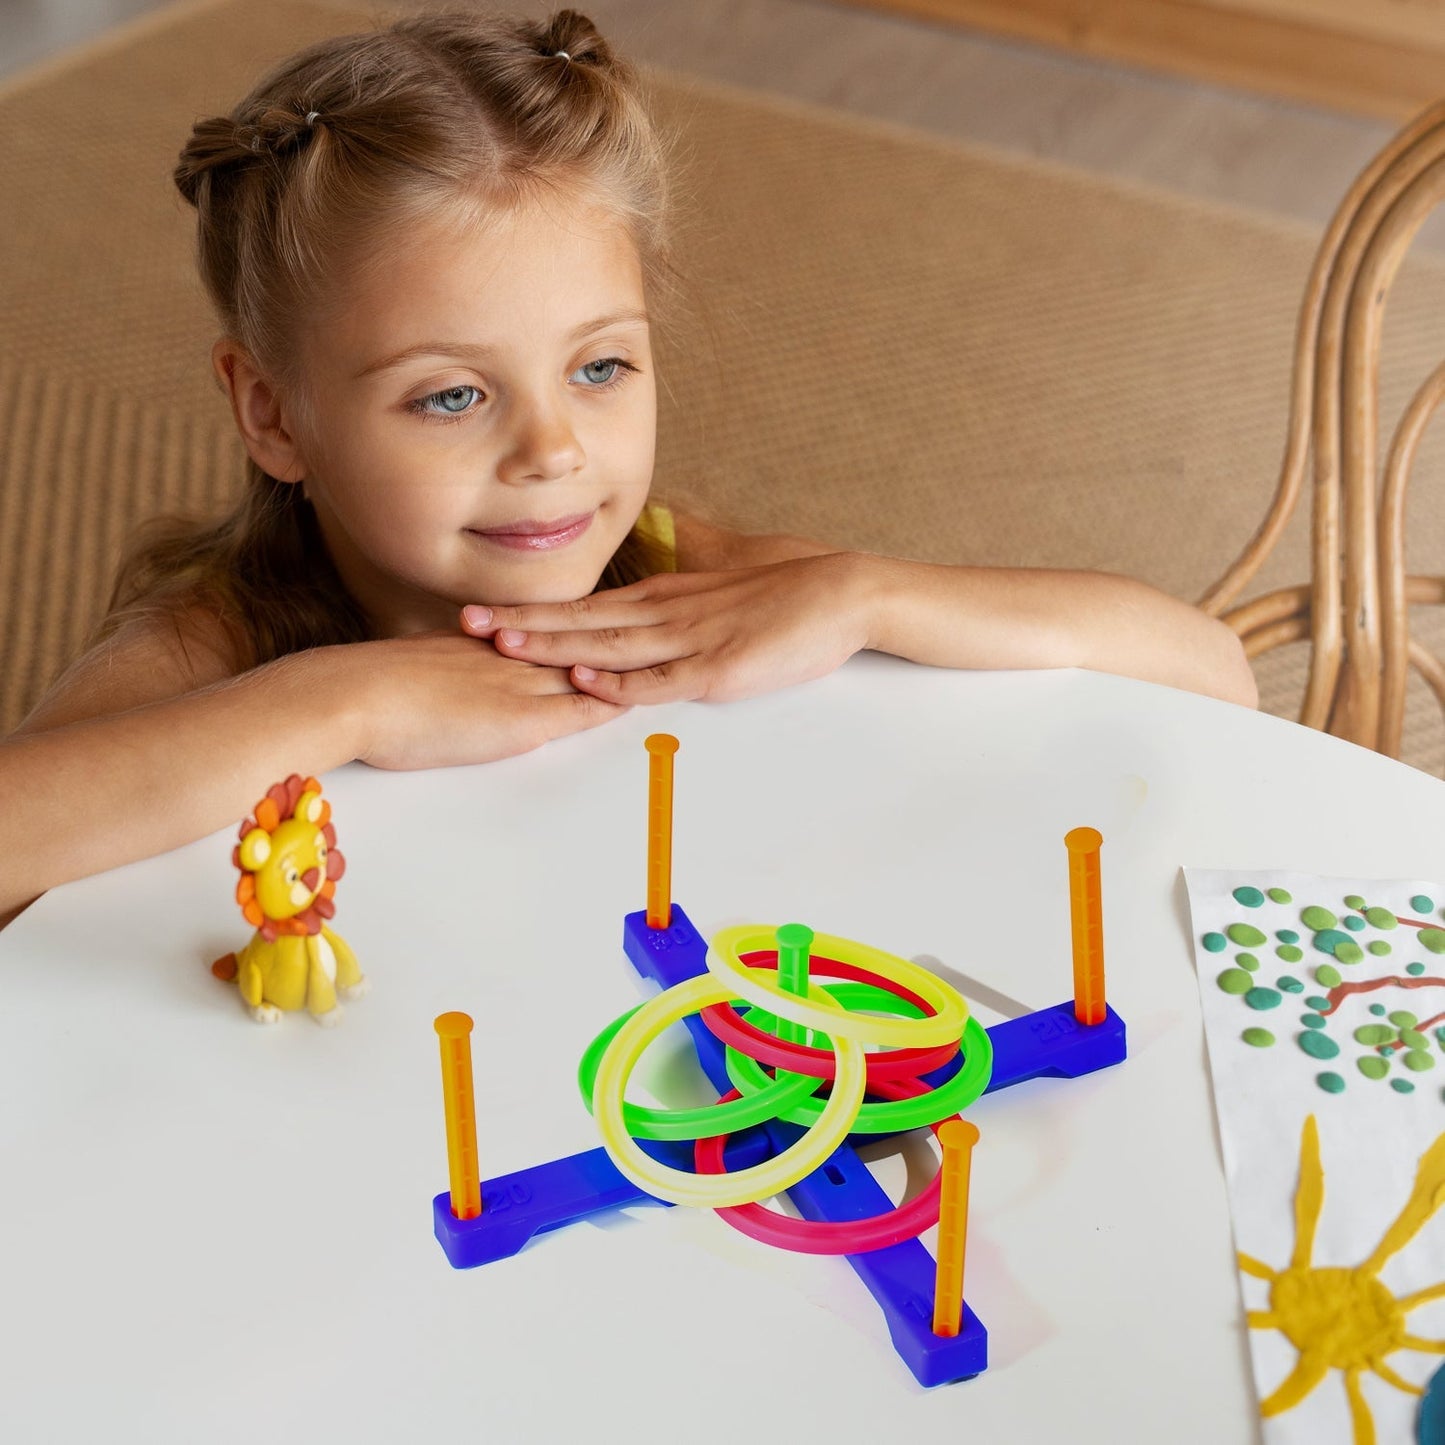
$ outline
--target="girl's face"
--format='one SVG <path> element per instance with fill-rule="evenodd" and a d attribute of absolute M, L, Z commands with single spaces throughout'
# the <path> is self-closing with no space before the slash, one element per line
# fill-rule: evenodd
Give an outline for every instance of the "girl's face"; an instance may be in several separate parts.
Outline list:
<path fill-rule="evenodd" d="M 416 225 L 345 278 L 338 303 L 300 339 L 308 406 L 298 428 L 306 490 L 343 581 L 385 636 L 455 625 L 456 608 L 470 602 L 502 604 L 576 599 L 589 593 L 646 502 L 654 463 L 656 398 L 640 261 L 625 225 L 593 204 L 552 195 L 480 221 L 449 214 Z"/>

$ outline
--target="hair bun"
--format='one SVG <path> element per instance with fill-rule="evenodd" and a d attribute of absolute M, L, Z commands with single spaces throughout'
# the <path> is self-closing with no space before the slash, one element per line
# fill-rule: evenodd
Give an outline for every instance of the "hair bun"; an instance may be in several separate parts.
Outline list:
<path fill-rule="evenodd" d="M 592 21 L 580 12 L 568 9 L 557 12 L 535 29 L 535 41 L 538 53 L 545 58 L 561 57 L 574 63 L 609 64 L 613 59 L 612 51 Z"/>

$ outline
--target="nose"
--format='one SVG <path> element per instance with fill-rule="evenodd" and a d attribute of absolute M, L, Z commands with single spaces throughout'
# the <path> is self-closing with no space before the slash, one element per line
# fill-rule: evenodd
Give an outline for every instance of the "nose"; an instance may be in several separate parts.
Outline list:
<path fill-rule="evenodd" d="M 302 874 L 301 881 L 308 891 L 313 891 L 317 888 L 320 878 L 320 874 L 318 868 L 314 866 L 307 870 Z"/>
<path fill-rule="evenodd" d="M 558 479 L 578 470 L 585 460 L 585 454 L 569 418 L 560 406 L 541 403 L 534 403 L 518 409 L 508 448 L 498 467 L 498 475 L 503 482 L 521 484 Z"/>

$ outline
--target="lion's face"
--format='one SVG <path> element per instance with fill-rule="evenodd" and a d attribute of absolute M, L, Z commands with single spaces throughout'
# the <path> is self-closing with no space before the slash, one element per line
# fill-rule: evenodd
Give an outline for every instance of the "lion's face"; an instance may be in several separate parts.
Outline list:
<path fill-rule="evenodd" d="M 269 939 L 282 932 L 316 934 L 325 918 L 333 917 L 335 882 L 344 872 L 344 859 L 336 847 L 329 807 L 320 797 L 320 783 L 294 775 L 271 789 L 256 809 L 256 816 L 242 825 L 241 838 L 232 858 L 243 874 L 236 894 L 246 918 Z"/>
<path fill-rule="evenodd" d="M 291 917 L 310 906 L 326 880 L 327 845 L 322 832 L 310 821 L 294 818 L 281 823 L 271 836 L 269 855 L 256 871 L 256 896 L 267 916 L 276 919 Z"/>

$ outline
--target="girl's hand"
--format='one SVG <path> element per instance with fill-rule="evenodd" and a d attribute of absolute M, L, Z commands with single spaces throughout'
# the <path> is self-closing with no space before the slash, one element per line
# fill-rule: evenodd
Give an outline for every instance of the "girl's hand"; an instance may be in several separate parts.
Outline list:
<path fill-rule="evenodd" d="M 626 708 L 576 690 L 565 670 L 502 657 L 491 645 L 451 633 L 441 632 L 325 649 L 309 655 L 338 668 L 337 685 L 350 690 L 357 709 L 357 758 L 379 768 L 410 769 L 484 762 L 529 751 L 554 738 L 599 725 L 621 715 Z"/>
<path fill-rule="evenodd" d="M 717 572 L 661 574 L 624 588 L 598 593 L 571 603 L 465 608 L 462 627 L 474 637 L 487 637 L 505 657 L 569 669 L 573 686 L 613 703 L 658 703 L 685 699 L 735 700 L 827 674 L 868 644 L 861 560 L 857 555 L 837 552 Z"/>

